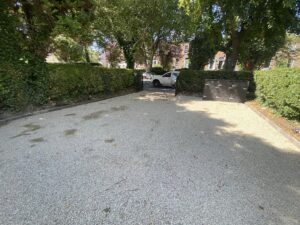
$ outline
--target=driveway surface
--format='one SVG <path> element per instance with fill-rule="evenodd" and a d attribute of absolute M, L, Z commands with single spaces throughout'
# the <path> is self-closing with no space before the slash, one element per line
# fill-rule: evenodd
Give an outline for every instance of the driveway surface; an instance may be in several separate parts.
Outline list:
<path fill-rule="evenodd" d="M 14 121 L 0 128 L 0 224 L 7 225 L 29 224 L 90 225 L 102 224 L 117 225 L 150 225 L 154 224 L 187 225 L 193 224 L 198 225 L 293 225 L 300 224 L 300 153 L 298 148 L 265 121 L 243 104 L 202 101 L 198 98 L 182 96 L 175 97 L 170 91 L 161 92 L 145 91 L 125 96 L 38 115 Z"/>

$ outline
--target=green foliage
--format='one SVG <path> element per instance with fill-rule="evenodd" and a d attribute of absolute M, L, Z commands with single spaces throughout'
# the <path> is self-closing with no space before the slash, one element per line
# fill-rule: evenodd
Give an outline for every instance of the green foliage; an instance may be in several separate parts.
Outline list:
<path fill-rule="evenodd" d="M 72 38 L 64 36 L 65 35 L 59 35 L 53 39 L 53 46 L 52 46 L 54 54 L 60 61 L 67 62 L 76 62 L 83 61 L 83 56 L 84 52 L 83 47 L 73 40 Z"/>
<path fill-rule="evenodd" d="M 14 16 L 9 7 L 10 5 L 5 2 L 1 2 L 0 5 L 0 52 L 0 104 L 2 108 L 7 108 L 16 111 L 20 110 L 28 105 L 39 105 L 44 104 L 47 100 L 47 70 L 45 62 L 35 52 L 31 52 L 29 47 L 25 44 L 21 34 L 17 28 L 20 24 L 19 20 Z"/>
<path fill-rule="evenodd" d="M 230 0 L 198 0 L 194 1 L 186 0 L 180 0 L 180 6 L 186 9 L 187 13 L 191 16 L 196 28 L 200 27 L 211 34 L 217 34 L 216 37 L 222 37 L 220 40 L 221 50 L 227 54 L 225 68 L 233 71 L 238 60 L 242 64 L 249 64 L 252 70 L 256 66 L 262 63 L 262 61 L 269 60 L 284 43 L 285 34 L 287 30 L 291 29 L 295 26 L 299 26 L 299 0 L 284 0 L 276 1 L 254 0 L 238 0 L 234 1 Z"/>
<path fill-rule="evenodd" d="M 300 44 L 300 36 L 295 34 L 287 33 L 287 35 L 284 46 L 281 48 L 279 50 L 276 54 L 274 58 L 275 64 L 276 67 L 281 68 L 285 68 L 289 67 L 288 63 L 290 59 L 291 60 L 295 59 L 300 53 L 300 49 L 293 47 Z"/>
<path fill-rule="evenodd" d="M 181 70 L 180 74 L 177 79 L 176 86 L 176 93 L 184 92 L 191 93 L 202 93 L 204 89 L 205 79 L 218 79 L 239 80 L 248 80 L 250 81 L 249 92 L 254 92 L 255 88 L 255 85 L 253 81 L 253 73 L 245 71 L 214 71 L 194 70 Z"/>
<path fill-rule="evenodd" d="M 118 69 L 113 69 L 103 68 L 86 64 L 50 64 L 48 65 L 50 72 L 50 92 L 49 96 L 50 100 L 55 101 L 76 101 L 88 99 L 102 95 L 118 93 L 120 91 L 129 89 L 134 87 L 134 76 L 132 70 Z"/>
<path fill-rule="evenodd" d="M 24 80 L 22 76 L 22 69 L 23 63 L 20 59 L 22 58 L 22 53 L 20 44 L 21 36 L 16 32 L 15 28 L 18 22 L 12 15 L 8 13 L 8 5 L 4 2 L 0 2 L 0 62 L 0 106 L 5 108 L 12 107 L 17 105 L 21 105 L 27 102 L 26 93 L 22 93 L 22 87 L 25 86 Z"/>
<path fill-rule="evenodd" d="M 132 0 L 121 1 L 117 0 L 112 0 L 99 3 L 97 13 L 97 28 L 112 40 L 117 41 L 119 46 L 123 51 L 128 68 L 134 68 L 135 57 L 139 57 L 138 61 L 141 61 L 147 65 L 148 69 L 150 69 L 152 65 L 152 59 L 162 41 L 172 42 L 182 35 L 183 26 L 183 22 L 186 17 L 182 10 L 177 7 L 178 0 L 150 0 L 138 0 L 140 1 Z"/>
<path fill-rule="evenodd" d="M 150 71 L 158 75 L 162 75 L 168 71 L 165 70 L 161 67 L 153 67 L 153 69 L 152 67 Z"/>
<path fill-rule="evenodd" d="M 300 120 L 300 69 L 289 69 L 278 69 L 266 71 L 255 71 L 254 77 L 256 84 L 256 94 L 259 101 L 268 106 L 272 108 L 281 115 L 288 118 L 293 119 Z"/>
<path fill-rule="evenodd" d="M 217 50 L 215 45 L 210 37 L 208 33 L 200 32 L 202 33 L 198 33 L 195 37 L 190 43 L 189 56 L 191 64 L 190 63 L 190 68 L 194 70 L 199 70 L 204 69 L 205 65 L 208 64 L 209 60 L 213 58 Z"/>

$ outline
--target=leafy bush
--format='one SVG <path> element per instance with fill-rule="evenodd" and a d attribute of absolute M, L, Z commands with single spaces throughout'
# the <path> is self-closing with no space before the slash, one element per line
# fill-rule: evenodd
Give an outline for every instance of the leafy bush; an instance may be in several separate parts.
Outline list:
<path fill-rule="evenodd" d="M 161 75 L 167 72 L 168 71 L 166 71 L 161 67 L 153 67 L 150 71 L 158 75 Z"/>
<path fill-rule="evenodd" d="M 259 101 L 267 106 L 272 108 L 281 115 L 288 118 L 300 120 L 300 69 L 289 69 L 278 69 L 266 71 L 256 71 L 254 76 L 256 84 L 256 94 Z"/>
<path fill-rule="evenodd" d="M 120 69 L 111 69 L 94 66 L 87 64 L 49 64 L 48 67 L 50 71 L 50 93 L 49 98 L 54 101 L 58 101 L 79 100 L 88 99 L 92 97 L 107 94 L 113 94 L 130 88 L 134 88 L 134 75 L 132 70 Z"/>
<path fill-rule="evenodd" d="M 217 79 L 240 80 L 248 80 L 250 81 L 249 92 L 254 92 L 255 90 L 255 85 L 253 79 L 253 75 L 251 72 L 243 71 L 215 71 L 193 70 L 181 70 L 181 71 L 176 83 L 176 93 L 184 92 L 197 93 L 202 93 L 204 88 L 205 83 L 205 79 Z"/>
<path fill-rule="evenodd" d="M 47 102 L 48 73 L 45 61 L 29 50 L 26 46 L 23 38 L 16 28 L 19 26 L 19 22 L 17 18 L 10 13 L 11 11 L 8 6 L 11 3 L 6 2 L 0 3 L 1 14 L 0 15 L 0 93 L 0 108 L 13 111 L 19 111 L 30 105 L 41 105 Z"/>

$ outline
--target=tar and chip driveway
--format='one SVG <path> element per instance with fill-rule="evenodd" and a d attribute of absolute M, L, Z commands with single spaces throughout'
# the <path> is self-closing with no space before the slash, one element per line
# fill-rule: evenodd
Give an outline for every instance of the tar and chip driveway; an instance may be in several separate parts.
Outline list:
<path fill-rule="evenodd" d="M 199 101 L 197 98 L 180 96 L 176 98 L 165 93 L 141 92 L 98 102 L 34 116 L 14 121 L 0 128 L 0 224 L 6 225 L 33 224 L 86 225 L 106 224 L 113 225 L 155 225 L 159 224 L 206 225 L 242 225 L 246 224 L 261 225 L 300 225 L 300 150 L 266 122 L 242 104 Z"/>

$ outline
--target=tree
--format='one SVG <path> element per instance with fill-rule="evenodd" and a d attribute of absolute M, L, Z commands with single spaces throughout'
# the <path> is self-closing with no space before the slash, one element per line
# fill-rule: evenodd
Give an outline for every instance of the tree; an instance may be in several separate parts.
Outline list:
<path fill-rule="evenodd" d="M 221 44 L 223 48 L 219 49 L 225 51 L 226 55 L 226 61 L 225 68 L 233 71 L 238 60 L 245 60 L 247 55 L 252 57 L 253 53 L 248 52 L 263 52 L 262 56 L 274 54 L 283 42 L 285 36 L 286 30 L 291 29 L 297 22 L 298 0 L 285 0 L 275 1 L 255 0 L 251 1 L 245 0 L 238 0 L 234 1 L 230 0 L 209 0 L 205 1 L 201 0 L 194 1 L 184 0 L 180 0 L 180 6 L 186 9 L 186 11 L 193 19 L 194 23 L 204 25 L 206 31 L 213 31 L 210 26 L 214 26 L 222 37 Z M 253 51 L 251 44 L 255 42 L 256 39 L 262 44 Z M 268 50 L 266 55 L 261 49 Z M 274 45 L 270 44 L 275 41 L 279 44 Z"/>
<path fill-rule="evenodd" d="M 84 50 L 82 46 L 71 38 L 63 35 L 58 35 L 54 38 L 52 46 L 52 51 L 57 58 L 62 61 L 67 62 L 78 62 L 82 61 L 84 53 Z"/>
<path fill-rule="evenodd" d="M 196 34 L 194 38 L 190 43 L 189 55 L 190 61 L 190 68 L 192 69 L 199 70 L 203 70 L 206 64 L 207 65 L 208 64 L 209 60 L 213 58 L 217 50 L 218 50 L 215 41 L 214 37 L 211 37 L 209 33 L 201 32 L 201 31 Z"/>
<path fill-rule="evenodd" d="M 173 62 L 173 59 L 178 60 L 182 57 L 182 51 L 180 45 L 169 43 L 165 41 L 163 41 L 159 44 L 158 53 L 162 68 L 166 71 L 170 70 Z"/>
<path fill-rule="evenodd" d="M 144 18 L 139 20 L 139 28 L 138 50 L 141 51 L 144 56 L 147 69 L 151 69 L 152 63 L 153 58 L 162 42 L 166 43 L 173 44 L 179 39 L 182 40 L 183 33 L 182 31 L 187 18 L 186 17 L 182 10 L 178 8 L 178 0 L 156 0 L 152 1 L 144 0 L 136 1 L 135 10 L 136 8 L 136 14 Z"/>
<path fill-rule="evenodd" d="M 1 26 L 0 39 L 6 39 L 6 31 L 11 30 L 14 37 L 12 41 L 6 42 L 6 46 L 2 49 L 15 49 L 16 60 L 13 63 L 9 55 L 4 56 L 0 63 L 1 64 L 6 61 L 11 61 L 4 66 L 1 65 L 1 73 L 5 74 L 11 82 L 10 89 L 18 99 L 19 95 L 14 88 L 13 82 L 22 83 L 19 90 L 24 92 L 27 97 L 25 101 L 32 104 L 44 104 L 47 100 L 48 75 L 47 66 L 45 60 L 48 54 L 51 49 L 52 37 L 53 32 L 58 24 L 67 16 L 71 18 L 74 13 L 72 12 L 87 11 L 90 9 L 92 0 L 74 1 L 64 0 L 58 1 L 42 0 L 5 0 L 0 2 L 0 13 L 2 22 L 2 17 L 6 17 Z M 59 34 L 64 34 L 64 30 Z"/>
<path fill-rule="evenodd" d="M 145 65 L 150 69 L 152 65 L 152 60 L 158 49 L 160 42 L 165 41 L 171 42 L 181 35 L 182 18 L 186 17 L 182 10 L 178 9 L 178 0 L 152 0 L 154 1 L 142 0 L 137 1 L 135 0 L 109 0 L 111 1 L 100 2 L 98 8 L 98 22 L 97 26 L 112 42 L 116 41 L 122 50 L 128 66 L 130 68 L 134 68 L 135 56 L 139 56 L 139 60 L 143 60 Z"/>
<path fill-rule="evenodd" d="M 286 38 L 285 43 L 283 47 L 279 49 L 274 57 L 275 65 L 277 67 L 288 67 L 292 66 L 292 63 L 295 58 L 299 55 L 300 51 L 300 49 L 296 47 L 296 46 L 300 44 L 300 36 L 295 34 L 288 33 Z"/>
<path fill-rule="evenodd" d="M 110 63 L 111 67 L 116 68 L 121 61 L 121 50 L 117 44 L 115 43 L 108 43 L 106 46 L 105 51 L 107 58 Z"/>

